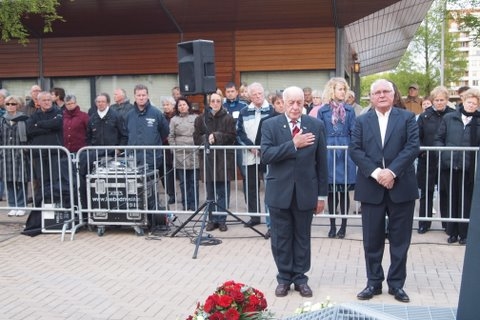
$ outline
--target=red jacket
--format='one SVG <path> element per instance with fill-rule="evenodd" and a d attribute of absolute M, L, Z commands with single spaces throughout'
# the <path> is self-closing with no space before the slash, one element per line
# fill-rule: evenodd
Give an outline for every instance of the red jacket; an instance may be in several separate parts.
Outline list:
<path fill-rule="evenodd" d="M 88 114 L 80 110 L 79 106 L 76 106 L 75 109 L 71 110 L 64 109 L 63 116 L 63 124 L 64 146 L 71 152 L 76 152 L 82 147 L 86 146 L 86 135 L 89 118 Z"/>

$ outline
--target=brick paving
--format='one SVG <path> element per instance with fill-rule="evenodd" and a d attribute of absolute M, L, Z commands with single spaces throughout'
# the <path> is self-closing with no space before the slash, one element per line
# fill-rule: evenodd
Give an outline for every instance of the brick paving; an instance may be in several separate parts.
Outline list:
<path fill-rule="evenodd" d="M 356 295 L 366 284 L 360 223 L 359 219 L 351 219 L 344 240 L 326 238 L 328 220 L 319 217 L 314 220 L 312 247 L 312 265 L 309 283 L 314 293 L 313 298 L 305 299 L 293 290 L 284 298 L 274 297 L 276 269 L 271 255 L 269 242 L 252 231 L 234 223 L 229 225 L 229 232 L 221 233 L 217 230 L 210 233 L 222 241 L 220 245 L 200 246 L 197 259 L 192 259 L 195 246 L 184 231 L 192 232 L 190 228 L 183 230 L 175 237 L 140 237 L 135 235 L 132 229 L 108 229 L 102 238 L 84 228 L 76 234 L 74 241 L 67 239 L 61 243 L 59 234 L 45 234 L 32 238 L 19 234 L 26 217 L 7 217 L 6 212 L 0 212 L 0 319 L 185 319 L 195 308 L 197 301 L 203 302 L 221 283 L 231 279 L 251 285 L 265 293 L 269 307 L 278 318 L 291 316 L 296 308 L 306 301 L 321 302 L 329 295 L 334 303 L 357 302 Z M 444 231 L 431 231 L 424 235 L 414 234 L 408 260 L 408 276 L 405 288 L 411 299 L 410 305 L 449 307 L 457 307 L 465 248 L 457 244 L 447 245 Z M 386 291 L 385 286 L 382 294 L 365 303 L 400 305 Z M 388 266 L 388 252 L 386 252 L 384 266 Z M 258 228 L 265 232 L 265 225 Z M 178 216 L 182 220 L 188 216 Z"/>

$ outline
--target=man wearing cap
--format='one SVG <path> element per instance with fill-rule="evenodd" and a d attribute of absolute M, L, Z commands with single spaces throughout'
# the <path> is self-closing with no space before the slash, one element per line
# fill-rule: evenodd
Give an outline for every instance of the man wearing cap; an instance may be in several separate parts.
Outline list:
<path fill-rule="evenodd" d="M 417 115 L 423 112 L 422 105 L 422 100 L 418 95 L 419 88 L 418 84 L 411 84 L 409 87 L 408 91 L 408 95 L 404 102 L 406 106 L 406 109 L 411 111 L 415 113 Z"/>

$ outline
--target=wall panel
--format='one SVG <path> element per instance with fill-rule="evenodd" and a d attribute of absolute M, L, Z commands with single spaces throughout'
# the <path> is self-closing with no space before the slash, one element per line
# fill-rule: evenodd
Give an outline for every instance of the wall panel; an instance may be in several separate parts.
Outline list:
<path fill-rule="evenodd" d="M 177 43 L 199 39 L 211 40 L 215 41 L 216 78 L 218 87 L 224 89 L 224 85 L 230 81 L 239 82 L 241 72 L 305 70 L 335 70 L 335 28 L 316 28 L 298 29 L 229 31 L 175 34 L 137 35 L 57 38 L 43 39 L 43 61 L 44 77 L 71 77 L 119 75 L 178 74 Z M 27 77 L 39 77 L 39 59 L 37 43 L 34 39 L 26 47 L 14 43 L 0 44 L 0 77 L 10 78 Z"/>
<path fill-rule="evenodd" d="M 334 28 L 311 28 L 307 29 L 260 30 L 242 31 L 236 31 L 236 69 L 239 71 L 258 71 L 293 70 L 302 70 L 335 69 L 335 32 Z"/>
<path fill-rule="evenodd" d="M 0 78 L 21 77 L 31 77 L 35 78 L 39 76 L 40 72 L 40 68 L 38 56 L 38 40 L 32 40 L 25 46 L 17 43 L 17 42 L 13 40 L 9 42 L 0 44 Z"/>

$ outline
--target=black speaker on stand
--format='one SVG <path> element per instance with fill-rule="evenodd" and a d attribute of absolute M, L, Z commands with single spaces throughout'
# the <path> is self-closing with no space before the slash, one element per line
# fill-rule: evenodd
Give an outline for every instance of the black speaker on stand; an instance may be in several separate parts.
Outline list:
<path fill-rule="evenodd" d="M 179 78 L 179 85 L 181 94 L 185 96 L 189 95 L 206 94 L 216 92 L 215 61 L 214 46 L 214 42 L 209 40 L 195 40 L 177 44 Z"/>

